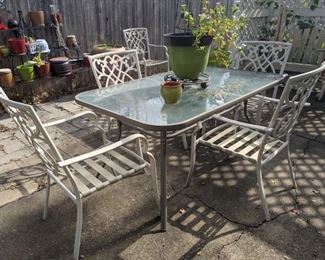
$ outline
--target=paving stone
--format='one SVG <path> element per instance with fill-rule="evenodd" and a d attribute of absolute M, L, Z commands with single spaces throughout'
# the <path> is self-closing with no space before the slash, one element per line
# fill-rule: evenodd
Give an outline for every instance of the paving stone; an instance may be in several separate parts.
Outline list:
<path fill-rule="evenodd" d="M 21 198 L 29 195 L 37 191 L 38 189 L 38 185 L 36 182 L 32 181 L 27 181 L 29 182 L 22 183 L 21 185 L 15 186 L 14 185 L 12 189 L 7 189 L 4 191 L 0 191 L 0 207 L 17 200 Z"/>
<path fill-rule="evenodd" d="M 16 138 L 12 137 L 9 138 L 0 140 L 0 145 L 4 146 L 3 147 L 3 151 L 8 154 L 10 153 L 14 153 L 15 152 L 25 148 L 26 147 L 25 144 L 20 141 Z"/>

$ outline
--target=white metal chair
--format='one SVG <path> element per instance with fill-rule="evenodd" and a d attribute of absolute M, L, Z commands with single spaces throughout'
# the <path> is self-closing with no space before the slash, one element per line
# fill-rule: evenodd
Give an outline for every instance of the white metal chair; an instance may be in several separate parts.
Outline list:
<path fill-rule="evenodd" d="M 261 72 L 265 72 L 278 73 L 279 75 L 283 75 L 287 62 L 292 45 L 291 43 L 280 42 L 272 41 L 242 41 L 239 45 L 238 51 L 236 51 L 234 68 L 238 69 Z M 250 107 L 253 111 L 257 111 L 256 116 L 256 123 L 260 123 L 264 103 L 267 103 L 267 101 L 263 99 L 263 96 L 258 95 L 246 101 L 244 107 L 245 111 L 245 115 L 248 121 L 249 121 L 247 113 L 247 107 Z M 273 93 L 272 98 L 276 98 L 279 86 L 275 86 Z"/>
<path fill-rule="evenodd" d="M 140 59 L 140 64 L 143 65 L 144 69 L 144 75 L 147 76 L 147 69 L 151 67 L 166 64 L 167 68 L 169 68 L 167 49 L 165 45 L 160 45 L 150 44 L 149 41 L 147 28 L 131 28 L 123 30 L 124 38 L 128 49 L 135 49 L 138 51 Z M 162 48 L 166 56 L 166 60 L 153 60 L 151 56 L 151 49 L 149 48 Z"/>
<path fill-rule="evenodd" d="M 110 85 L 115 85 L 126 82 L 127 80 L 142 79 L 137 52 L 136 50 L 126 50 L 124 51 L 116 51 L 97 54 L 88 56 L 89 61 L 91 65 L 92 70 L 95 77 L 98 88 L 107 87 Z"/>
<path fill-rule="evenodd" d="M 0 101 L 31 145 L 42 160 L 47 172 L 47 187 L 43 217 L 44 221 L 47 218 L 51 179 L 57 184 L 77 206 L 77 217 L 74 250 L 74 259 L 78 259 L 79 255 L 81 231 L 82 229 L 83 201 L 82 199 L 90 194 L 126 177 L 134 175 L 142 171 L 151 171 L 153 186 L 155 197 L 158 204 L 158 191 L 156 167 L 155 159 L 152 154 L 148 152 L 148 144 L 146 138 L 142 135 L 138 134 L 134 134 L 114 143 L 108 143 L 93 151 L 74 157 L 68 159 L 64 159 L 47 132 L 46 128 L 75 119 L 81 116 L 86 116 L 93 119 L 96 125 L 97 116 L 92 112 L 84 112 L 70 118 L 44 124 L 40 120 L 32 106 L 9 100 L 4 92 L 0 87 Z M 124 145 L 134 143 L 137 147 L 136 151 L 132 151 Z M 63 182 L 61 178 L 67 178 L 69 183 Z"/>
<path fill-rule="evenodd" d="M 260 196 L 265 214 L 266 220 L 270 220 L 270 216 L 265 194 L 262 175 L 262 166 L 273 159 L 281 151 L 286 148 L 288 157 L 290 172 L 294 187 L 296 188 L 295 176 L 290 157 L 289 142 L 292 129 L 297 121 L 298 117 L 322 72 L 325 70 L 325 62 L 321 67 L 313 71 L 289 78 L 285 86 L 280 99 L 273 100 L 277 105 L 268 127 L 241 122 L 226 118 L 219 115 L 213 115 L 214 119 L 218 120 L 224 123 L 202 135 L 200 138 L 196 139 L 196 134 L 202 126 L 198 125 L 192 136 L 191 156 L 190 169 L 187 180 L 187 186 L 190 185 L 192 175 L 194 170 L 196 157 L 196 145 L 202 144 L 229 154 L 239 156 L 252 162 L 256 165 L 256 170 L 259 188 Z"/>
<path fill-rule="evenodd" d="M 111 85 L 117 85 L 126 81 L 137 79 L 141 79 L 142 77 L 137 52 L 136 50 L 126 50 L 122 51 L 117 51 L 109 52 L 93 55 L 88 56 L 92 71 L 95 78 L 96 82 L 98 88 L 108 87 Z M 108 125 L 107 135 L 110 136 L 111 132 L 112 124 L 113 122 L 111 117 L 105 116 L 105 121 L 107 121 Z M 118 121 L 119 139 L 121 135 L 121 123 Z"/>

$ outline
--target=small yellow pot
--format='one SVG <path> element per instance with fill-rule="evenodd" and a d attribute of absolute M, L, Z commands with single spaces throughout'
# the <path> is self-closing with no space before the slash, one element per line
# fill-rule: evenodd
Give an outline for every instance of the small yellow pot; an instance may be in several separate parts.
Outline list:
<path fill-rule="evenodd" d="M 161 86 L 160 93 L 164 100 L 166 104 L 173 104 L 177 103 L 181 96 L 182 92 L 182 88 L 181 84 L 177 81 L 165 81 L 165 82 L 161 84 Z"/>

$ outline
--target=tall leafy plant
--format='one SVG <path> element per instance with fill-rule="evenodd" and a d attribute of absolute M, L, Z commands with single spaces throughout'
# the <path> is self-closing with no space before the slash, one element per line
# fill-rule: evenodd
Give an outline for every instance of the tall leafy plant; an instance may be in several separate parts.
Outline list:
<path fill-rule="evenodd" d="M 200 48 L 199 44 L 202 37 L 205 36 L 212 36 L 214 45 L 210 58 L 210 63 L 228 68 L 230 65 L 230 54 L 229 50 L 235 46 L 239 36 L 239 32 L 243 29 L 246 23 L 244 17 L 235 17 L 234 15 L 226 16 L 224 7 L 220 5 L 213 7 L 209 7 L 209 0 L 201 0 L 201 13 L 194 17 L 186 5 L 181 5 L 181 11 L 184 19 L 189 29 L 191 29 L 192 33 L 195 38 L 194 47 Z"/>

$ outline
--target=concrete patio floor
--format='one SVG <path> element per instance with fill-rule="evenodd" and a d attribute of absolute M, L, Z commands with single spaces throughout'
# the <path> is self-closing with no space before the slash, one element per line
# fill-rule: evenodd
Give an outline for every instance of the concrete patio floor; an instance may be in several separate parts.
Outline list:
<path fill-rule="evenodd" d="M 81 258 L 90 259 L 266 259 L 325 259 L 325 104 L 311 97 L 312 106 L 305 109 L 291 139 L 291 152 L 297 177 L 298 189 L 292 191 L 285 154 L 280 156 L 265 167 L 264 175 L 266 192 L 272 218 L 270 222 L 265 222 L 257 191 L 255 171 L 253 164 L 235 157 L 222 161 L 222 154 L 203 147 L 198 148 L 198 161 L 193 185 L 188 189 L 183 188 L 189 164 L 189 151 L 183 151 L 180 137 L 170 140 L 168 148 L 168 231 L 163 233 L 159 231 L 160 223 L 150 184 L 150 176 L 142 175 L 132 177 L 107 187 L 85 199 L 83 229 L 81 240 Z M 49 218 L 45 221 L 41 221 L 44 196 L 44 171 L 37 156 L 29 149 L 23 136 L 18 132 L 12 120 L 5 115 L 1 115 L 0 123 L 0 259 L 71 259 L 73 248 L 76 212 L 75 206 L 56 185 L 51 192 Z M 74 122 L 50 130 L 50 134 L 60 148 L 68 153 L 83 152 L 100 145 L 100 136 L 92 129 L 87 131 L 80 127 L 88 122 Z M 59 100 L 37 106 L 37 111 L 44 122 L 72 115 L 82 109 L 73 102 L 73 95 Z M 150 138 L 150 147 L 157 159 L 159 158 L 158 141 Z"/>

